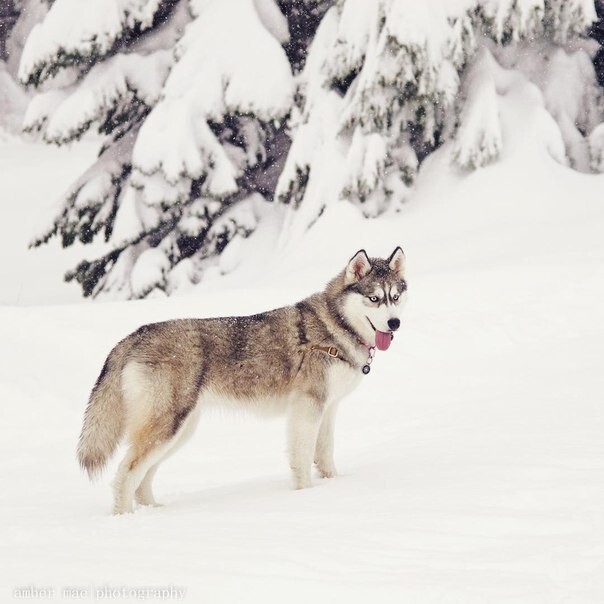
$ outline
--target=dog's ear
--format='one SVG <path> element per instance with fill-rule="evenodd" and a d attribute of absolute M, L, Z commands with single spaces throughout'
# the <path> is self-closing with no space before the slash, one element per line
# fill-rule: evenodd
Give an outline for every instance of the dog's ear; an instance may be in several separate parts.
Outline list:
<path fill-rule="evenodd" d="M 357 252 L 348 263 L 345 275 L 345 280 L 347 285 L 359 281 L 371 271 L 372 267 L 369 259 L 364 249 Z"/>
<path fill-rule="evenodd" d="M 404 278 L 405 268 L 405 256 L 403 251 L 401 247 L 397 247 L 392 254 L 388 259 L 389 268 L 398 275 L 401 279 Z"/>

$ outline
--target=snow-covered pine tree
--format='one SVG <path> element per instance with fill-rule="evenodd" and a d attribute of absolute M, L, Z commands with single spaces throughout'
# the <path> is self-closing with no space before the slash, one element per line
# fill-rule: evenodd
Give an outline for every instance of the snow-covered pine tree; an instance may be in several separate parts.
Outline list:
<path fill-rule="evenodd" d="M 293 101 L 292 71 L 283 46 L 291 43 L 286 18 L 272 0 L 62 0 L 55 0 L 43 22 L 32 31 L 24 49 L 19 73 L 22 82 L 40 91 L 27 109 L 26 130 L 41 132 L 45 141 L 61 145 L 78 139 L 93 126 L 108 137 L 97 162 L 73 185 L 61 203 L 54 222 L 34 240 L 36 246 L 57 235 L 66 247 L 77 240 L 87 243 L 101 232 L 110 247 L 102 257 L 82 263 L 66 277 L 79 281 L 86 296 L 107 293 L 118 298 L 142 297 L 159 290 L 168 292 L 199 279 L 205 264 L 235 238 L 247 236 L 255 227 L 265 199 L 271 199 L 280 170 L 276 159 L 285 154 L 289 144 L 283 124 Z"/>
<path fill-rule="evenodd" d="M 331 202 L 346 198 L 359 206 L 365 216 L 375 216 L 405 201 L 421 160 L 439 145 L 448 142 L 452 159 L 461 169 L 474 169 L 495 160 L 504 148 L 499 102 L 514 83 L 535 88 L 558 128 L 563 144 L 559 154 L 553 145 L 549 152 L 577 169 L 586 170 L 591 166 L 600 170 L 604 137 L 597 125 L 602 119 L 600 92 L 589 55 L 595 50 L 585 36 L 595 16 L 593 0 L 430 0 L 422 3 L 411 0 L 338 0 L 323 18 L 310 49 L 305 68 L 297 79 L 298 102 L 291 121 L 293 143 L 276 191 L 280 202 L 290 205 L 286 237 L 305 232 Z"/>
<path fill-rule="evenodd" d="M 398 207 L 407 197 L 422 159 L 445 143 L 450 160 L 462 170 L 475 169 L 497 159 L 506 148 L 502 108 L 514 95 L 537 102 L 541 127 L 549 129 L 547 153 L 579 170 L 604 170 L 604 141 L 601 98 L 590 57 L 595 49 L 584 36 L 595 15 L 593 0 L 309 0 L 93 0 L 84 5 L 76 0 L 55 0 L 47 19 L 30 35 L 21 66 L 21 79 L 40 90 L 28 113 L 27 128 L 41 131 L 47 141 L 62 144 L 77 138 L 94 124 L 109 137 L 99 161 L 72 187 L 51 227 L 37 239 L 38 244 L 57 234 L 66 246 L 77 239 L 87 242 L 102 231 L 112 247 L 101 259 L 83 263 L 69 276 L 80 281 L 86 294 L 109 292 L 122 297 L 138 297 L 198 280 L 209 259 L 252 230 L 272 194 L 290 207 L 284 227 L 285 238 L 305 231 L 331 202 L 347 198 L 370 217 Z M 63 31 L 66 19 L 76 24 Z M 304 51 L 312 38 L 306 62 Z"/>

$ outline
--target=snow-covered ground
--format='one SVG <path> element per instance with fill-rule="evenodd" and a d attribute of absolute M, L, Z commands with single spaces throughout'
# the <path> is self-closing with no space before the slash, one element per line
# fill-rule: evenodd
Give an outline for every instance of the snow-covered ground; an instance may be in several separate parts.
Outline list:
<path fill-rule="evenodd" d="M 75 303 L 77 287 L 59 284 L 60 272 L 76 262 L 53 248 L 22 252 L 39 209 L 78 173 L 86 154 L 77 148 L 62 155 L 32 146 L 0 147 L 1 191 L 9 218 L 2 224 L 2 304 L 0 310 L 0 527 L 1 602 L 13 602 L 26 589 L 55 589 L 50 601 L 68 601 L 62 589 L 82 588 L 82 601 L 133 601 L 144 592 L 128 591 L 117 599 L 104 589 L 159 587 L 185 589 L 187 602 L 279 602 L 532 603 L 600 603 L 604 601 L 604 267 L 604 175 L 583 175 L 556 164 L 541 148 L 530 143 L 530 114 L 500 162 L 468 175 L 450 170 L 448 146 L 424 162 L 413 198 L 399 214 L 367 222 L 347 203 L 333 205 L 307 236 L 272 254 L 267 244 L 228 278 L 210 279 L 186 297 L 122 303 Z M 75 446 L 88 393 L 112 344 L 142 323 L 171 317 L 245 314 L 291 302 L 317 289 L 361 246 L 372 255 L 387 255 L 400 243 L 408 257 L 410 298 L 401 332 L 388 352 L 378 353 L 371 373 L 340 408 L 336 440 L 339 477 L 304 491 L 290 490 L 283 422 L 228 415 L 203 418 L 195 439 L 163 466 L 156 479 L 156 492 L 165 507 L 110 517 L 110 482 L 117 460 L 98 484 L 89 485 L 75 462 Z"/>

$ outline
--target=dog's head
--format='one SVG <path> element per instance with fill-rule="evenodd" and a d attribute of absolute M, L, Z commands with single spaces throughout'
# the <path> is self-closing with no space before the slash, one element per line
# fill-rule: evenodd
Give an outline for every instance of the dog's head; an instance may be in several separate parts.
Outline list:
<path fill-rule="evenodd" d="M 385 350 L 389 347 L 393 333 L 400 328 L 400 314 L 407 298 L 407 284 L 405 278 L 405 256 L 401 248 L 397 247 L 388 259 L 369 258 L 364 249 L 357 252 L 348 263 L 344 273 L 344 293 L 343 308 L 346 319 L 368 345 L 375 346 L 380 350 Z"/>

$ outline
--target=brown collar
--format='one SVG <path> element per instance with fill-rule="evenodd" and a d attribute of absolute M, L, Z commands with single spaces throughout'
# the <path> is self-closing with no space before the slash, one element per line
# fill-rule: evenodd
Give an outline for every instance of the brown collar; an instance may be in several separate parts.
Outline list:
<path fill-rule="evenodd" d="M 333 358 L 338 358 L 342 360 L 347 362 L 352 365 L 352 363 L 341 357 L 337 348 L 333 346 L 328 346 L 312 345 L 310 349 L 312 351 L 317 350 L 322 352 L 328 355 Z M 375 346 L 368 346 L 368 357 L 366 363 L 361 368 L 362 374 L 368 374 L 371 370 L 370 366 L 373 361 L 375 354 Z"/>
<path fill-rule="evenodd" d="M 339 353 L 337 348 L 333 346 L 328 346 L 312 345 L 310 350 L 317 350 L 325 353 L 329 355 L 330 357 L 337 358 L 339 357 Z"/>
<path fill-rule="evenodd" d="M 337 348 L 333 346 L 329 346 L 311 345 L 311 351 L 317 350 L 325 353 L 334 358 L 341 358 L 341 357 Z M 372 346 L 367 344 L 361 340 L 357 341 L 370 352 L 370 356 L 372 350 L 375 350 L 375 346 Z"/>

